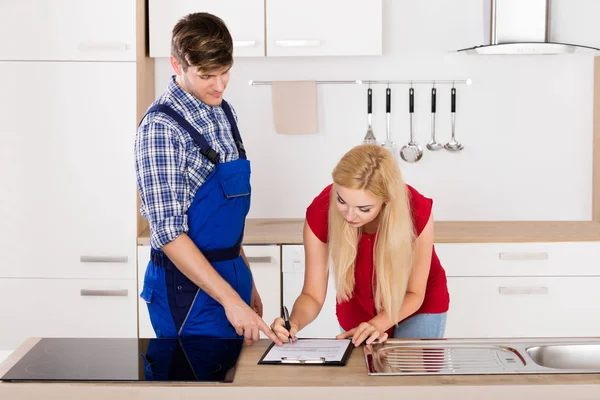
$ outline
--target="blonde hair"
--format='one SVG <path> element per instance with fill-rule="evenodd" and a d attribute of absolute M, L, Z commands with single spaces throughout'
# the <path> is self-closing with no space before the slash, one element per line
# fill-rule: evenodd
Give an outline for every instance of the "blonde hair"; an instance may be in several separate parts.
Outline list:
<path fill-rule="evenodd" d="M 363 190 L 387 203 L 380 210 L 379 221 L 373 254 L 374 270 L 377 279 L 372 281 L 376 309 L 385 311 L 392 320 L 396 319 L 404 298 L 412 266 L 413 250 L 415 235 L 412 220 L 408 190 L 393 155 L 386 149 L 376 144 L 366 144 L 354 147 L 343 156 L 334 169 L 332 174 L 334 185 L 331 192 L 328 235 L 329 253 L 332 262 L 338 301 L 347 301 L 352 294 L 355 283 L 355 262 L 357 254 L 358 243 L 362 234 L 362 227 L 356 228 L 349 225 L 336 207 L 337 198 L 336 186 L 352 189 Z"/>

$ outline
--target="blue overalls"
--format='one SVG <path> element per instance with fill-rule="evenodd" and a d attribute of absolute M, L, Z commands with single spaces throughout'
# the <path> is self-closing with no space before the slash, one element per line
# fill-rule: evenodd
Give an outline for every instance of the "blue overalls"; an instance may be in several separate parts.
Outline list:
<path fill-rule="evenodd" d="M 248 305 L 251 301 L 252 287 L 252 275 L 240 254 L 246 216 L 250 207 L 250 164 L 247 159 L 238 128 L 228 103 L 222 100 L 222 107 L 230 124 L 239 154 L 238 160 L 220 163 L 218 153 L 210 147 L 205 138 L 178 113 L 166 105 L 153 105 L 146 113 L 158 112 L 168 115 L 190 134 L 202 153 L 215 167 L 198 190 L 188 210 L 188 235 L 216 270 L 232 287 Z M 181 273 L 162 251 L 151 248 L 151 258 L 146 270 L 143 289 L 140 297 L 146 301 L 152 325 L 158 338 L 199 337 L 240 338 L 226 317 L 225 308 Z"/>

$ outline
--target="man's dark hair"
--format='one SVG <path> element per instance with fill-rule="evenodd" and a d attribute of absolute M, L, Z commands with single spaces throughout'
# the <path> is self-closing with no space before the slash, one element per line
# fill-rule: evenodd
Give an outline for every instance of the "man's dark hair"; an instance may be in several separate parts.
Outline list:
<path fill-rule="evenodd" d="M 179 20 L 172 31 L 171 54 L 179 61 L 185 72 L 190 65 L 203 72 L 229 67 L 233 64 L 233 41 L 230 32 L 222 19 L 211 14 L 202 12 L 189 14 Z"/>

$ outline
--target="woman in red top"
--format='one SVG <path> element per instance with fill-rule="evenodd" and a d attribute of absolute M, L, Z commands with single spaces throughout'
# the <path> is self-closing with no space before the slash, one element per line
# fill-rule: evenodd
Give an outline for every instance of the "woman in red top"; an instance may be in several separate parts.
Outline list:
<path fill-rule="evenodd" d="M 337 339 L 351 337 L 356 347 L 364 341 L 369 344 L 376 340 L 385 341 L 388 336 L 410 338 L 443 338 L 449 301 L 446 276 L 433 247 L 434 232 L 431 211 L 433 202 L 405 183 L 392 154 L 382 146 L 367 144 L 355 147 L 345 154 L 333 171 L 333 182 L 318 195 L 307 209 L 303 237 L 305 252 L 305 278 L 302 292 L 294 304 L 290 317 L 290 332 L 286 330 L 283 319 L 277 318 L 270 327 L 284 341 L 290 336 L 295 339 L 295 334 L 315 319 L 323 306 L 326 295 L 328 279 L 328 261 L 331 260 L 337 295 L 336 314 L 343 332 Z"/>

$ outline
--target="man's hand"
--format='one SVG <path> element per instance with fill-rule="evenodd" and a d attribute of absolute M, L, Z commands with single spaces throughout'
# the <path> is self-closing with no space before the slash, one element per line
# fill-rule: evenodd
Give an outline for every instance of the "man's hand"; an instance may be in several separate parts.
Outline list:
<path fill-rule="evenodd" d="M 352 343 L 357 347 L 364 341 L 366 340 L 366 344 L 370 344 L 377 340 L 381 342 L 385 341 L 388 337 L 387 333 L 383 332 L 379 332 L 374 326 L 367 322 L 364 322 L 352 329 L 337 336 L 336 335 L 336 339 L 345 339 L 352 336 Z"/>
<path fill-rule="evenodd" d="M 253 285 L 252 295 L 251 300 L 251 306 L 254 311 L 262 318 L 263 316 L 263 306 L 261 298 L 257 290 L 255 285 Z"/>
<path fill-rule="evenodd" d="M 227 318 L 234 328 L 238 335 L 243 335 L 247 345 L 252 345 L 254 341 L 258 341 L 260 338 L 260 332 L 262 332 L 270 339 L 280 347 L 283 343 L 271 330 L 260 316 L 244 302 L 240 299 L 232 303 L 224 306 Z"/>

